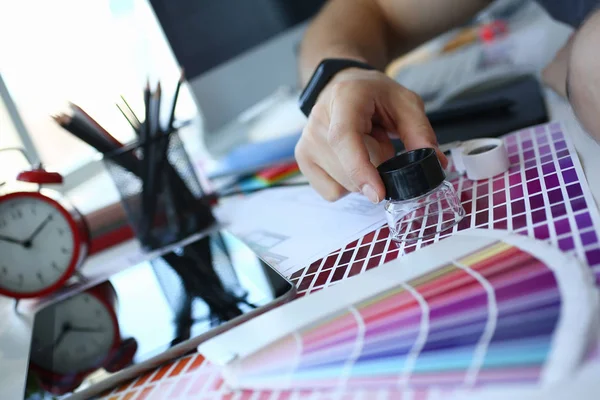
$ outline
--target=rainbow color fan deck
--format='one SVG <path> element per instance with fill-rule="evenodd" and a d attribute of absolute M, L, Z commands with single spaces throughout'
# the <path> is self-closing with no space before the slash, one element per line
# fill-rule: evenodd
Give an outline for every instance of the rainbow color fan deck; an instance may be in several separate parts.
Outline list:
<path fill-rule="evenodd" d="M 225 380 L 232 388 L 273 389 L 306 389 L 350 387 L 365 388 L 493 387 L 498 385 L 549 384 L 570 375 L 582 361 L 596 327 L 598 299 L 591 272 L 575 259 L 542 242 L 500 231 L 470 230 L 456 235 L 327 289 L 303 298 L 256 318 L 201 345 L 199 351 L 211 361 L 224 367 Z"/>

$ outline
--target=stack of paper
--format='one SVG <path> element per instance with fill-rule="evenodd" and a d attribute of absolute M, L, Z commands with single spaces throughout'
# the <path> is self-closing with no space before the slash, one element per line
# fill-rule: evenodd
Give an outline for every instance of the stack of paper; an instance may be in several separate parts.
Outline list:
<path fill-rule="evenodd" d="M 382 204 L 374 205 L 361 195 L 351 194 L 333 203 L 328 202 L 320 197 L 310 186 L 264 190 L 248 197 L 227 202 L 216 211 L 219 221 L 226 225 L 226 228 L 239 237 L 269 262 L 277 266 L 281 272 L 288 276 L 318 259 L 385 224 L 385 212 Z"/>

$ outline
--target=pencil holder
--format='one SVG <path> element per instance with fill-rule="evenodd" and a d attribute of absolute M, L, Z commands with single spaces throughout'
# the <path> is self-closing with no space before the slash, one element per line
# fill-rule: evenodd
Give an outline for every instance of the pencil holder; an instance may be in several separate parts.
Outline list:
<path fill-rule="evenodd" d="M 145 250 L 157 249 L 174 243 L 211 226 L 215 221 L 209 202 L 200 184 L 196 173 L 177 131 L 162 134 L 145 142 L 136 143 L 104 156 L 104 162 L 120 195 L 123 207 L 133 231 Z"/>

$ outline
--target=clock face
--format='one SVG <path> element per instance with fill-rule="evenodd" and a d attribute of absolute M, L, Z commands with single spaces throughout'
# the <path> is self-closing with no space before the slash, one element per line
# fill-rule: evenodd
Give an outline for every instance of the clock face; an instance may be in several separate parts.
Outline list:
<path fill-rule="evenodd" d="M 93 295 L 84 292 L 73 297 L 50 306 L 40 311 L 36 316 L 33 334 L 31 356 L 31 361 L 40 367 L 58 374 L 76 374 L 99 367 L 109 354 L 116 339 L 117 328 L 111 313 L 105 304 Z"/>
<path fill-rule="evenodd" d="M 51 202 L 38 197 L 16 196 L 0 202 L 0 288 L 15 293 L 23 294 L 39 292 L 56 284 L 68 271 L 76 256 L 74 235 L 71 229 L 69 222 L 63 213 Z"/>

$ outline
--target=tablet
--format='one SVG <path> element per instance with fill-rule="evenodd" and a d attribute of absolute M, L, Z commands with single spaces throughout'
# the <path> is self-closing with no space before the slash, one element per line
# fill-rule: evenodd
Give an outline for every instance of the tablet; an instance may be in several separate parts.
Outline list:
<path fill-rule="evenodd" d="M 235 325 L 291 299 L 295 293 L 293 285 L 267 264 L 240 240 L 221 230 L 167 254 L 119 272 L 103 282 L 43 308 L 35 314 L 30 354 L 27 385 L 24 399 L 66 398 L 87 398 L 161 364 L 194 351 L 201 342 Z"/>

